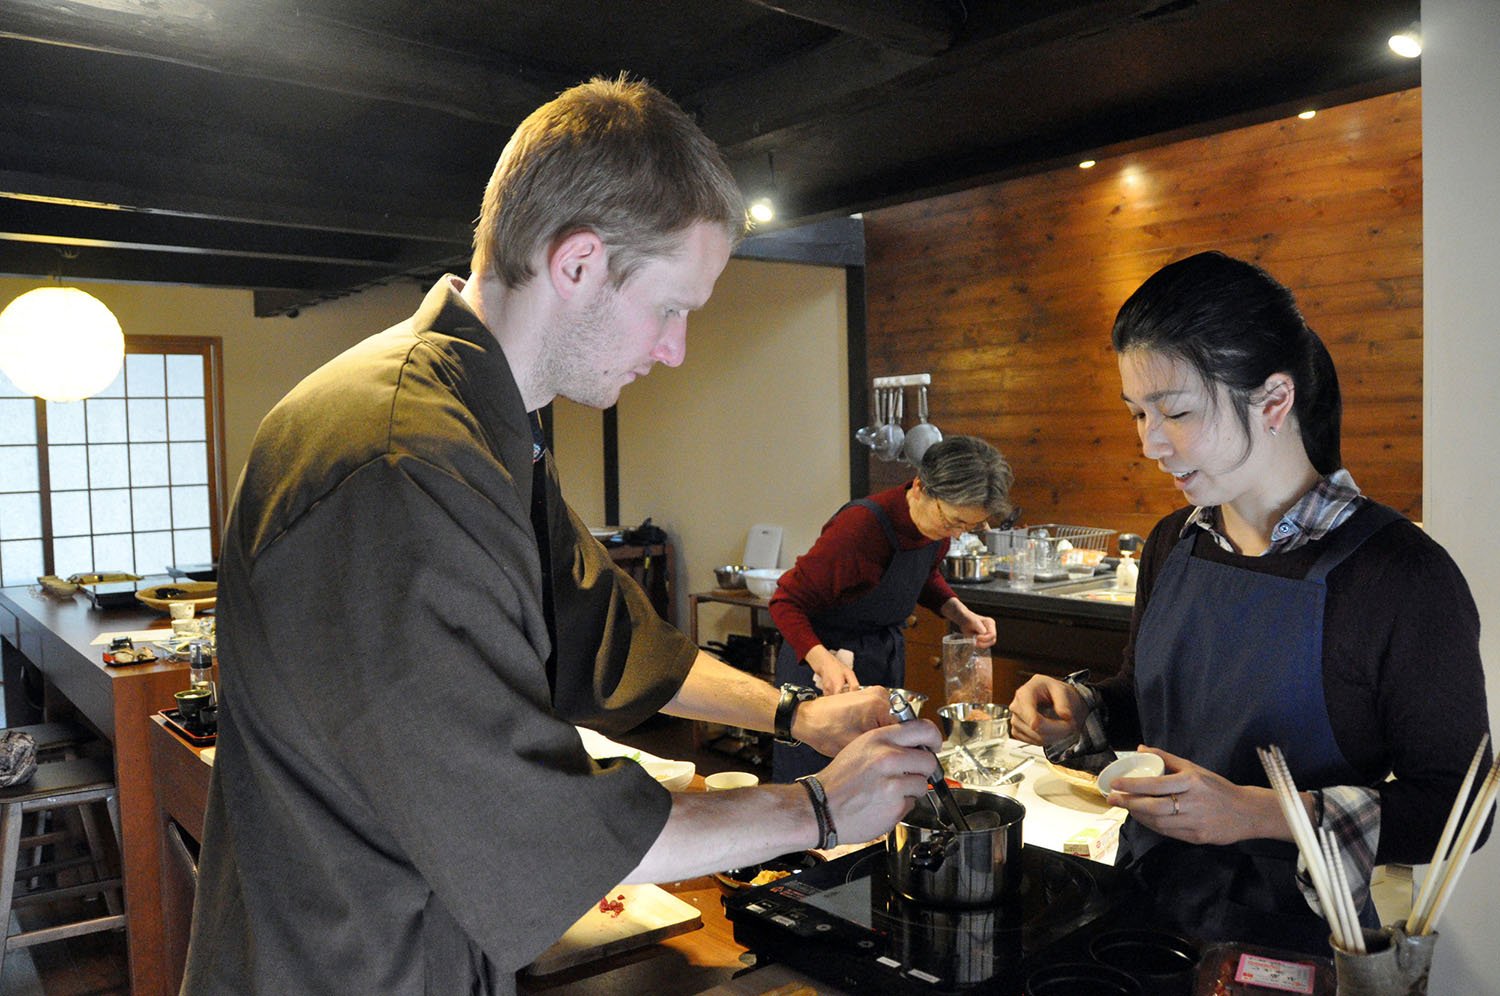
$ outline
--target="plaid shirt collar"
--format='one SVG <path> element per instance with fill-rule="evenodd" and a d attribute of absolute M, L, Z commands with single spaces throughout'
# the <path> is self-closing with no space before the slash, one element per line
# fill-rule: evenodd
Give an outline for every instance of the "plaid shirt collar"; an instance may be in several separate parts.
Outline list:
<path fill-rule="evenodd" d="M 1272 531 L 1272 541 L 1265 554 L 1286 553 L 1321 538 L 1345 521 L 1365 499 L 1351 475 L 1346 469 L 1341 468 L 1324 477 L 1283 515 Z M 1219 511 L 1217 506 L 1199 506 L 1190 514 L 1179 535 L 1184 536 L 1195 526 L 1206 531 L 1222 549 L 1233 551 L 1233 546 L 1219 528 Z"/>

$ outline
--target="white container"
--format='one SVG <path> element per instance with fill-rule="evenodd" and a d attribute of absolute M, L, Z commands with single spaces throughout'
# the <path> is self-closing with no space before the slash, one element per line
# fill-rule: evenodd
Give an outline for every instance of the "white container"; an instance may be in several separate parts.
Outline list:
<path fill-rule="evenodd" d="M 1115 572 L 1116 586 L 1120 591 L 1129 592 L 1136 592 L 1138 573 L 1138 566 L 1129 552 L 1124 552 Z"/>
<path fill-rule="evenodd" d="M 780 576 L 784 573 L 784 569 L 774 568 L 758 568 L 744 571 L 743 576 L 747 587 L 753 596 L 763 599 L 768 599 L 774 594 Z"/>
<path fill-rule="evenodd" d="M 709 791 L 718 791 L 752 787 L 759 785 L 759 779 L 755 774 L 747 772 L 727 771 L 708 775 L 705 779 L 705 788 Z"/>

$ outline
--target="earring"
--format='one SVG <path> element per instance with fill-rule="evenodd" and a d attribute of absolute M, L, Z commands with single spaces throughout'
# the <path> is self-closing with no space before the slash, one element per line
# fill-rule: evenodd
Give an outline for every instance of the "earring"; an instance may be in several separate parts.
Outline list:
<path fill-rule="evenodd" d="M 1269 433 L 1272 437 L 1276 437 L 1277 433 L 1277 429 L 1274 425 L 1267 428 Z"/>

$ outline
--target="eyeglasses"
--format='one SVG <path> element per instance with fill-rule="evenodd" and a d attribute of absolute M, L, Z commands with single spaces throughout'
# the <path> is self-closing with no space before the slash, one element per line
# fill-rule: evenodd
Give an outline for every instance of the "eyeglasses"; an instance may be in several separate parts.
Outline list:
<path fill-rule="evenodd" d="M 952 506 L 947 506 L 943 500 L 933 496 L 940 523 L 944 531 L 951 533 L 973 532 L 983 527 L 987 521 L 987 517 L 982 517 L 976 521 L 967 522 L 955 514 L 951 514 L 948 510 Z"/>

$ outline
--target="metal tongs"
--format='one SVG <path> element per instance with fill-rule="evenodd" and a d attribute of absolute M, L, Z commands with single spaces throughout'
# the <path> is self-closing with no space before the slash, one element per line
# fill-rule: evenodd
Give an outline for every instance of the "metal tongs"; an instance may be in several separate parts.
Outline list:
<path fill-rule="evenodd" d="M 933 774 L 929 776 L 929 795 L 933 798 L 935 811 L 945 818 L 952 828 L 961 832 L 968 832 L 970 828 L 958 804 L 946 782 L 945 772 L 935 753 L 928 750 L 933 754 L 936 766 Z M 916 719 L 916 714 L 900 691 L 892 690 L 889 695 L 890 709 L 893 716 L 900 722 L 905 723 Z"/>

